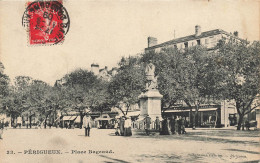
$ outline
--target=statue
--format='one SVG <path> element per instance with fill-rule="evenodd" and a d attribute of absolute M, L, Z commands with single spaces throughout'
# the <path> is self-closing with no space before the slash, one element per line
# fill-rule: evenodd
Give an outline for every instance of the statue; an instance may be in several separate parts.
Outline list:
<path fill-rule="evenodd" d="M 151 63 L 150 59 L 149 62 L 146 67 L 145 69 L 146 81 L 146 90 L 157 89 L 158 85 L 157 84 L 157 76 L 156 78 L 154 73 L 155 71 L 155 67 L 153 63 Z"/>

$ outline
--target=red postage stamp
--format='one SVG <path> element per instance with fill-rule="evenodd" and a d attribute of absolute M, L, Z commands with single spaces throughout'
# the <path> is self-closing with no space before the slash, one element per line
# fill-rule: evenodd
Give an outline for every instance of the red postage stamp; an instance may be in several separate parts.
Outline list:
<path fill-rule="evenodd" d="M 56 44 L 64 41 L 65 36 L 69 30 L 70 25 L 70 21 L 68 13 L 66 9 L 64 8 L 61 0 L 57 0 L 59 1 L 41 1 L 29 2 L 28 1 L 26 10 L 23 15 L 22 22 L 23 26 L 26 27 L 28 34 L 29 43 L 30 45 L 39 44 Z"/>

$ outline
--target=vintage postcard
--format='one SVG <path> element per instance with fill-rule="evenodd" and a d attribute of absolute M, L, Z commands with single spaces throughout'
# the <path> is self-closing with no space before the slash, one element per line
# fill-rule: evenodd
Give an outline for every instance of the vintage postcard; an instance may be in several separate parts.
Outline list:
<path fill-rule="evenodd" d="M 260 98 L 259 80 L 260 76 L 260 0 L 151 0 L 129 0 L 0 0 L 0 163 L 7 163 L 75 163 L 123 162 L 125 163 L 150 162 L 260 162 Z"/>

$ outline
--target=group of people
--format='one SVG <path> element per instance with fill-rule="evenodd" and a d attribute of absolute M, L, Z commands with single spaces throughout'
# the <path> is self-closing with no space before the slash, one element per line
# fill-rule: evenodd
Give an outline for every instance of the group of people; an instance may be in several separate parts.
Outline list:
<path fill-rule="evenodd" d="M 185 120 L 180 116 L 181 117 L 175 116 L 171 116 L 173 117 L 164 118 L 161 122 L 157 116 L 153 124 L 155 125 L 153 127 L 152 125 L 152 121 L 148 114 L 144 120 L 145 131 L 147 135 L 150 135 L 150 132 L 152 129 L 156 131 L 159 131 L 161 135 L 165 135 L 180 134 L 184 134 L 186 133 L 185 128 Z"/>
<path fill-rule="evenodd" d="M 181 116 L 177 117 L 179 116 L 171 116 L 173 117 L 164 118 L 162 122 L 162 127 L 159 134 L 164 135 L 180 134 L 184 134 L 186 133 L 185 128 L 185 121 Z"/>
<path fill-rule="evenodd" d="M 118 137 L 119 135 L 124 136 L 131 136 L 132 134 L 131 125 L 132 127 L 132 122 L 130 117 L 122 117 L 117 121 L 116 121 L 114 129 L 115 127 L 116 131 L 115 133 Z"/>

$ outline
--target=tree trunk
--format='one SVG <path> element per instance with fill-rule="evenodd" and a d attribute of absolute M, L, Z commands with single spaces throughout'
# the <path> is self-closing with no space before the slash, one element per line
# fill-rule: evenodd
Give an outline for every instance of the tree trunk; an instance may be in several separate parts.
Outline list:
<path fill-rule="evenodd" d="M 194 112 L 193 117 L 193 129 L 196 129 L 196 112 Z"/>
<path fill-rule="evenodd" d="M 193 120 L 192 117 L 192 107 L 190 107 L 189 121 L 189 127 L 192 127 L 192 123 L 193 125 L 192 120 Z"/>
<path fill-rule="evenodd" d="M 46 116 L 44 125 L 44 129 L 46 129 L 47 125 L 46 121 L 47 123 L 47 117 L 49 116 Z"/>
<path fill-rule="evenodd" d="M 239 118 L 238 123 L 237 130 L 240 130 L 243 122 L 243 119 L 244 115 L 240 114 L 239 113 Z"/>
<path fill-rule="evenodd" d="M 195 129 L 197 127 L 198 123 L 198 110 L 199 106 L 197 105 L 196 104 L 196 108 L 193 119 L 193 129 Z"/>
<path fill-rule="evenodd" d="M 80 129 L 82 129 L 83 121 L 83 115 L 81 110 L 80 112 Z"/>
<path fill-rule="evenodd" d="M 29 123 L 30 129 L 32 126 L 31 122 L 32 120 L 32 115 L 30 115 L 29 118 Z"/>

